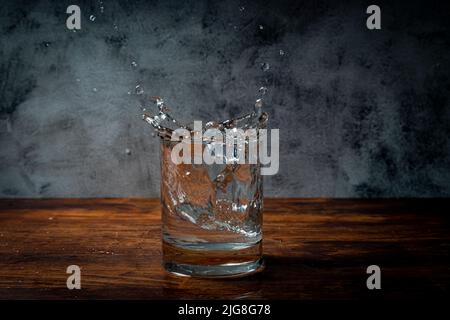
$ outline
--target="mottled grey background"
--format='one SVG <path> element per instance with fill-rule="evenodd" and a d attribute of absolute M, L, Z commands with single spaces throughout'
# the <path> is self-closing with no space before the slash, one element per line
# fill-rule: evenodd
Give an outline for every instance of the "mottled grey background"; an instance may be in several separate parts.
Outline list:
<path fill-rule="evenodd" d="M 438 197 L 450 195 L 450 158 L 449 61 L 450 47 L 449 6 L 443 1 L 424 1 L 420 3 L 374 1 L 382 8 L 382 30 L 370 31 L 365 28 L 366 8 L 372 2 L 302 1 L 104 1 L 102 14 L 99 1 L 3 1 L 0 5 L 0 197 L 111 197 L 122 196 L 151 197 L 159 195 L 159 143 L 139 116 L 139 96 L 127 93 L 140 83 L 148 95 L 161 95 L 185 119 L 223 119 L 246 112 L 252 107 L 258 88 L 265 83 L 269 89 L 266 108 L 272 127 L 281 129 L 280 174 L 265 179 L 265 192 L 267 196 L 300 197 Z M 69 4 L 78 4 L 82 11 L 82 30 L 75 33 L 65 29 L 66 9 Z M 270 70 L 264 73 L 258 67 L 263 61 L 270 64 Z M 95 21 L 90 21 L 89 15 L 96 15 Z"/>

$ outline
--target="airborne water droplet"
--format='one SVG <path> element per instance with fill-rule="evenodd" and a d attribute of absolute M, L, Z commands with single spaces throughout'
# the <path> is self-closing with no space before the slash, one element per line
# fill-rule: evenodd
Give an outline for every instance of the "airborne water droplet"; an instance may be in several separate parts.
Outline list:
<path fill-rule="evenodd" d="M 270 67 L 269 63 L 264 62 L 262 63 L 261 64 L 261 70 L 265 72 L 269 70 L 270 68 Z"/>
<path fill-rule="evenodd" d="M 244 8 L 246 7 L 242 6 L 238 9 L 242 12 L 246 9 Z"/>
<path fill-rule="evenodd" d="M 266 94 L 268 90 L 267 87 L 262 86 L 262 87 L 259 88 L 259 92 L 261 95 L 265 95 Z"/>
<path fill-rule="evenodd" d="M 261 25 L 259 25 L 259 29 L 262 30 L 265 28 Z"/>
<path fill-rule="evenodd" d="M 90 15 L 89 19 L 91 20 L 89 21 L 95 21 L 96 17 L 94 15 Z"/>
<path fill-rule="evenodd" d="M 142 95 L 144 92 L 143 88 L 139 85 L 136 85 L 135 89 L 135 93 L 138 95 Z"/>
<path fill-rule="evenodd" d="M 134 61 L 132 61 L 131 64 L 133 67 L 137 67 L 137 63 Z"/>
<path fill-rule="evenodd" d="M 127 149 L 126 147 L 125 152 L 127 155 L 131 155 L 131 151 L 128 147 Z"/>
<path fill-rule="evenodd" d="M 95 92 L 99 91 L 98 90 L 98 89 L 94 87 L 92 90 Z"/>
<path fill-rule="evenodd" d="M 285 53 L 281 48 L 279 51 L 280 56 L 286 55 L 285 54 Z"/>

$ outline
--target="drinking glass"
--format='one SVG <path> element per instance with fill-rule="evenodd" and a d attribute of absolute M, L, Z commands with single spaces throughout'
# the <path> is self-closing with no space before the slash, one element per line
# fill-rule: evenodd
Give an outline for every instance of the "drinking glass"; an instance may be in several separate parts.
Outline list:
<path fill-rule="evenodd" d="M 245 163 L 223 164 L 175 164 L 170 157 L 176 142 L 161 138 L 160 148 L 162 224 L 163 267 L 168 271 L 180 275 L 199 277 L 235 277 L 253 273 L 263 269 L 262 248 L 262 220 L 263 196 L 261 171 L 259 162 L 254 164 Z M 208 143 L 202 142 L 202 149 L 209 147 Z"/>

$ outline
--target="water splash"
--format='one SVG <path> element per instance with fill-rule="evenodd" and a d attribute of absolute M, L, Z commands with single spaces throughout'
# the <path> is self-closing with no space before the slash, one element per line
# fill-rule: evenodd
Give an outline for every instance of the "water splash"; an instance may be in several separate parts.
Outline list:
<path fill-rule="evenodd" d="M 96 20 L 96 16 L 92 15 L 90 15 L 89 20 L 93 22 Z"/>
<path fill-rule="evenodd" d="M 173 131 L 178 128 L 188 129 L 193 135 L 194 133 L 190 126 L 182 123 L 172 116 L 169 108 L 161 97 L 156 96 L 151 98 L 151 100 L 158 110 L 157 114 L 153 115 L 147 112 L 145 107 L 140 108 L 143 112 L 142 118 L 154 128 L 159 137 L 170 140 Z M 221 131 L 225 131 L 227 129 L 239 128 L 244 130 L 254 128 L 261 128 L 265 127 L 267 120 L 267 115 L 262 110 L 263 103 L 262 99 L 258 99 L 255 104 L 252 112 L 239 117 L 222 121 L 210 121 L 203 125 L 203 132 L 211 128 L 215 128 Z"/>
<path fill-rule="evenodd" d="M 258 236 L 259 232 L 254 220 L 249 217 L 259 211 L 261 204 L 260 180 L 250 178 L 258 176 L 259 165 L 224 164 L 216 166 L 201 166 L 184 164 L 176 165 L 170 160 L 171 144 L 166 142 L 171 140 L 173 131 L 179 128 L 187 129 L 191 137 L 195 134 L 193 129 L 177 120 L 172 116 L 171 109 L 161 97 L 155 96 L 150 99 L 154 106 L 141 105 L 142 119 L 152 127 L 155 134 L 162 139 L 161 149 L 162 165 L 166 169 L 162 170 L 162 192 L 161 196 L 171 217 L 175 216 L 177 221 L 184 220 L 189 221 L 202 229 L 211 230 L 226 230 L 250 238 Z M 241 129 L 243 130 L 265 128 L 267 124 L 268 116 L 263 110 L 264 103 L 263 98 L 268 91 L 267 87 L 261 86 L 258 91 L 259 97 L 255 102 L 252 111 L 239 117 L 220 121 L 216 119 L 205 123 L 201 131 L 205 131 L 212 128 L 217 129 L 224 133 L 228 130 Z M 259 66 L 264 73 L 270 69 L 269 63 L 263 61 Z M 203 145 L 208 148 L 217 143 L 227 143 L 204 140 Z M 136 86 L 137 92 L 145 93 L 140 84 Z M 226 155 L 225 160 L 234 159 L 235 155 L 230 156 Z"/>

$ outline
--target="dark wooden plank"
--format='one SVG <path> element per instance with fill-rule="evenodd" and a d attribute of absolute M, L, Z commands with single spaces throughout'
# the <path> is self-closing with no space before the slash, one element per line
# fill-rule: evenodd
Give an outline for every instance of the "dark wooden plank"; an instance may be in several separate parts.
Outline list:
<path fill-rule="evenodd" d="M 268 267 L 263 272 L 246 278 L 214 280 L 179 278 L 165 273 L 161 266 L 160 223 L 159 200 L 149 199 L 2 199 L 0 203 L 0 299 L 57 298 L 131 298 L 166 299 L 174 298 L 289 299 L 329 299 L 376 298 L 393 299 L 443 297 L 448 295 L 450 283 L 449 269 L 450 265 L 449 251 L 450 243 L 448 210 L 450 199 L 374 200 L 286 199 L 267 199 L 265 203 L 264 224 L 264 250 Z M 382 289 L 376 292 L 366 289 L 366 266 L 378 264 L 382 270 Z M 66 267 L 72 263 L 82 267 L 82 290 L 70 290 L 66 288 Z"/>

